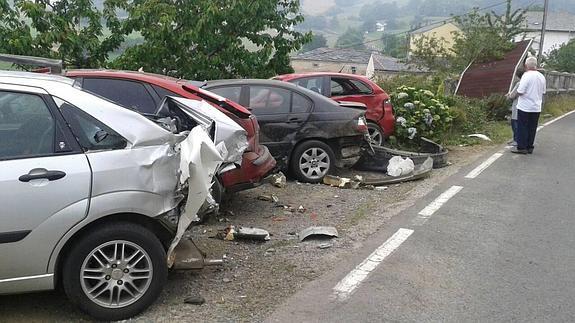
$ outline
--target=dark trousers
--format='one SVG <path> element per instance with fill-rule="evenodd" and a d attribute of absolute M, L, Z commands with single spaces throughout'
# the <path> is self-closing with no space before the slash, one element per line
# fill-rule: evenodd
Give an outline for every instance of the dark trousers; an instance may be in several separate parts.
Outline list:
<path fill-rule="evenodd" d="M 511 126 L 513 134 L 513 142 L 514 140 L 516 144 L 518 141 L 518 132 L 517 127 L 518 127 L 517 123 L 517 119 L 511 119 Z"/>
<path fill-rule="evenodd" d="M 521 110 L 518 110 L 517 129 L 517 133 L 518 135 L 517 140 L 517 149 L 522 150 L 533 149 L 533 146 L 538 125 L 538 123 L 540 112 L 525 112 Z"/>

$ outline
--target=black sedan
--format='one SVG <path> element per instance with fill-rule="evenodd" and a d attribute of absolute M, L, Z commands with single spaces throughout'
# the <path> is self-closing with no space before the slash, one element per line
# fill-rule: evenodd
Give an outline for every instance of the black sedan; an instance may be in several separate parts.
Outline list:
<path fill-rule="evenodd" d="M 257 116 L 261 132 L 259 137 L 262 144 L 266 145 L 281 167 L 289 170 L 294 177 L 301 181 L 314 183 L 319 182 L 336 167 L 352 166 L 360 157 L 362 146 L 366 145 L 365 136 L 367 129 L 365 118 L 365 105 L 348 102 L 339 103 L 307 89 L 285 82 L 270 80 L 223 80 L 204 83 L 203 88 L 241 104 Z"/>

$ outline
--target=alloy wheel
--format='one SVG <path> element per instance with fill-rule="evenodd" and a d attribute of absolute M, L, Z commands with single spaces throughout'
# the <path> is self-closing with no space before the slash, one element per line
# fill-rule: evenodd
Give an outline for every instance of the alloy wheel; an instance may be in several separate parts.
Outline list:
<path fill-rule="evenodd" d="M 91 301 L 105 308 L 121 308 L 132 304 L 142 297 L 150 286 L 153 275 L 153 268 L 151 258 L 145 250 L 136 244 L 123 240 L 114 240 L 100 245 L 90 252 L 82 264 L 80 278 L 82 290 Z"/>
<path fill-rule="evenodd" d="M 321 148 L 316 147 L 312 147 L 304 151 L 299 160 L 299 167 L 301 171 L 307 178 L 312 179 L 317 179 L 322 178 L 326 175 L 330 168 L 330 160 L 329 156 L 327 152 Z"/>
<path fill-rule="evenodd" d="M 368 125 L 368 132 L 370 141 L 372 145 L 377 146 L 381 146 L 383 143 L 383 135 L 380 130 L 379 127 L 372 125 Z"/>

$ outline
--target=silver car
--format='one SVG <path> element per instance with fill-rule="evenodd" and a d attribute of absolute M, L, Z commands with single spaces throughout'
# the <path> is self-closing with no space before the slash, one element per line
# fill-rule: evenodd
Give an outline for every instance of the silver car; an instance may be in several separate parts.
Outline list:
<path fill-rule="evenodd" d="M 117 320 L 137 315 L 155 301 L 166 281 L 169 264 L 167 253 L 173 252 L 182 235 L 175 238 L 176 230 L 183 231 L 206 198 L 202 193 L 210 184 L 210 178 L 224 160 L 218 152 L 223 150 L 213 143 L 208 131 L 192 132 L 198 129 L 179 129 L 176 133 L 141 115 L 74 87 L 73 80 L 61 77 L 26 73 L 0 72 L 0 294 L 47 290 L 62 286 L 69 299 L 87 313 L 101 320 Z M 182 177 L 182 172 L 189 176 L 190 185 L 205 186 L 186 199 L 187 179 Z M 179 145 L 186 142 L 186 156 L 180 156 Z M 210 158 L 200 158 L 207 150 Z M 187 211 L 189 219 L 181 221 Z M 188 130 L 193 133 L 186 138 Z"/>

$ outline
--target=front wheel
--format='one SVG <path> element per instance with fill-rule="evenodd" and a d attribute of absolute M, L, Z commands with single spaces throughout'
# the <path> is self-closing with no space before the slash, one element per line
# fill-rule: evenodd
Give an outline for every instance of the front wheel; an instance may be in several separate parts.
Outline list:
<path fill-rule="evenodd" d="M 292 154 L 290 165 L 292 173 L 297 179 L 303 182 L 316 183 L 321 182 L 326 175 L 331 172 L 335 161 L 335 157 L 331 148 L 323 142 L 315 140 L 309 140 L 297 146 Z"/>
<path fill-rule="evenodd" d="M 97 319 L 106 321 L 127 319 L 140 313 L 150 306 L 158 297 L 167 279 L 166 253 L 159 239 L 149 230 L 139 225 L 125 222 L 107 224 L 91 231 L 77 241 L 67 255 L 63 265 L 62 278 L 64 289 L 71 302 L 76 304 L 81 310 Z"/>
<path fill-rule="evenodd" d="M 382 146 L 384 142 L 384 135 L 383 131 L 381 127 L 375 123 L 371 122 L 368 122 L 368 132 L 370 141 L 373 146 Z"/>

